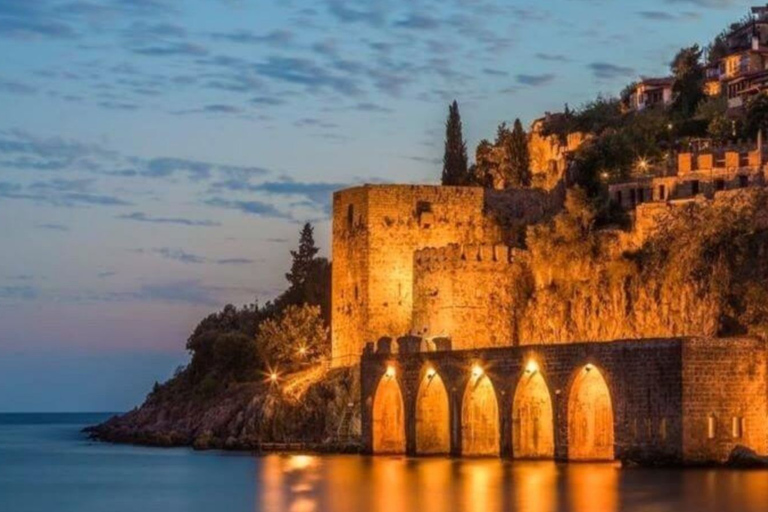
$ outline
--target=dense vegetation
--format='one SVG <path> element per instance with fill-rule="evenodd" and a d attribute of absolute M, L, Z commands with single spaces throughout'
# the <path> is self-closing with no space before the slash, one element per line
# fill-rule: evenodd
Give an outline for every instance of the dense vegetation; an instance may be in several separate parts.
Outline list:
<path fill-rule="evenodd" d="M 209 315 L 198 324 L 188 339 L 186 346 L 192 356 L 188 366 L 179 370 L 174 378 L 165 387 L 209 396 L 226 388 L 230 383 L 260 381 L 278 369 L 283 372 L 296 371 L 330 356 L 330 344 L 328 326 L 330 318 L 330 263 L 324 258 L 318 257 L 311 224 L 305 224 L 301 232 L 298 249 L 291 252 L 293 260 L 290 272 L 286 275 L 289 285 L 286 291 L 274 300 L 263 305 L 256 302 L 239 307 L 229 304 L 220 311 Z M 164 387 L 157 385 L 155 393 Z"/>

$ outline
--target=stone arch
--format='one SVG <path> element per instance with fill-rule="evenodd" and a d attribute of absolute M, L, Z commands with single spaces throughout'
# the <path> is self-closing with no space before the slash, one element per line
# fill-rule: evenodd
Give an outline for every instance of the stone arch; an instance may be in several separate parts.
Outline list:
<path fill-rule="evenodd" d="M 571 386 L 568 402 L 568 456 L 570 460 L 614 460 L 614 425 L 612 400 L 609 388 L 600 370 L 589 363 L 578 371 Z"/>
<path fill-rule="evenodd" d="M 514 394 L 512 414 L 512 435 L 513 457 L 518 458 L 554 458 L 554 434 L 553 411 L 551 396 L 547 385 L 540 371 L 526 371 L 520 379 Z"/>
<path fill-rule="evenodd" d="M 447 391 L 441 376 L 434 369 L 427 369 L 423 374 L 419 387 L 417 396 L 415 417 L 416 421 L 416 453 L 421 454 L 450 454 L 450 426 L 449 399 Z"/>
<path fill-rule="evenodd" d="M 373 453 L 388 454 L 404 453 L 406 445 L 405 436 L 405 429 L 404 406 L 401 390 L 396 378 L 390 375 L 384 375 L 379 382 L 373 399 L 372 423 Z"/>
<path fill-rule="evenodd" d="M 464 393 L 462 403 L 461 425 L 462 445 L 462 455 L 475 456 L 499 455 L 499 424 L 498 403 L 494 387 L 490 379 L 484 374 L 470 378 Z"/>

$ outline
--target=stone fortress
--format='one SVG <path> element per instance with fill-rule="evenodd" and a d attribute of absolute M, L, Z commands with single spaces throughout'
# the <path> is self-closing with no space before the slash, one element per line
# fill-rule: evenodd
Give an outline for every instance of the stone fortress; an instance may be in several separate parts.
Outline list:
<path fill-rule="evenodd" d="M 612 313 L 580 314 L 589 325 L 569 332 L 561 328 L 562 319 L 577 315 L 576 311 L 556 311 L 558 304 L 544 305 L 544 315 L 522 319 L 515 307 L 525 286 L 524 269 L 531 255 L 514 243 L 516 230 L 548 219 L 563 207 L 569 149 L 532 129 L 529 143 L 535 170 L 534 180 L 541 188 L 506 193 L 483 188 L 418 185 L 364 185 L 336 192 L 333 197 L 332 364 L 337 367 L 361 364 L 363 444 L 367 452 L 418 455 L 493 456 L 571 460 L 629 459 L 640 462 L 701 463 L 723 462 L 738 444 L 760 453 L 768 453 L 768 361 L 764 341 L 750 338 L 718 338 L 706 335 L 705 322 L 659 323 L 663 328 L 642 326 L 633 331 L 612 330 Z M 612 198 L 633 211 L 634 230 L 614 236 L 618 251 L 636 245 L 652 230 L 659 211 L 738 187 L 763 185 L 766 169 L 761 147 L 744 157 L 724 156 L 732 164 L 722 187 L 713 178 L 697 190 L 689 184 L 694 156 L 680 153 L 680 174 L 665 182 L 629 183 L 611 189 Z M 533 286 L 547 288 L 547 276 L 535 275 Z M 648 316 L 664 316 L 651 299 Z M 618 304 L 619 316 L 632 305 Z M 593 298 L 584 297 L 585 309 Z"/>

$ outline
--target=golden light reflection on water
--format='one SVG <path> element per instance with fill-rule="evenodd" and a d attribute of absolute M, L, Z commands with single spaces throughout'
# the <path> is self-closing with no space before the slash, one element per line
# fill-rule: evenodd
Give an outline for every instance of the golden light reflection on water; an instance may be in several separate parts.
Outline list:
<path fill-rule="evenodd" d="M 495 459 L 471 459 L 383 457 L 286 455 L 272 455 L 257 460 L 256 510 L 274 512 L 465 512 L 477 511 L 562 512 L 616 512 L 621 511 L 664 512 L 693 510 L 700 512 L 744 511 L 753 512 L 768 510 L 768 471 L 690 470 L 628 470 L 611 463 L 557 464 L 553 462 L 512 462 Z"/>

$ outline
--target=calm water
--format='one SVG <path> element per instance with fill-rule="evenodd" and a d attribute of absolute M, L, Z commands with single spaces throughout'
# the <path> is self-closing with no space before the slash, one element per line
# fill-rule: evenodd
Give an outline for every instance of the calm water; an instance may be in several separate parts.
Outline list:
<path fill-rule="evenodd" d="M 641 511 L 645 512 L 676 511 L 714 512 L 768 510 L 768 471 L 686 470 L 622 470 L 611 464 L 510 463 L 497 460 L 470 460 L 382 458 L 292 455 L 257 458 L 249 455 L 118 446 L 90 442 L 78 432 L 82 426 L 100 421 L 105 415 L 0 415 L 0 512 L 182 512 L 206 511 L 225 512 L 254 511 L 336 512 L 417 512 L 518 510 L 523 511 Z"/>

